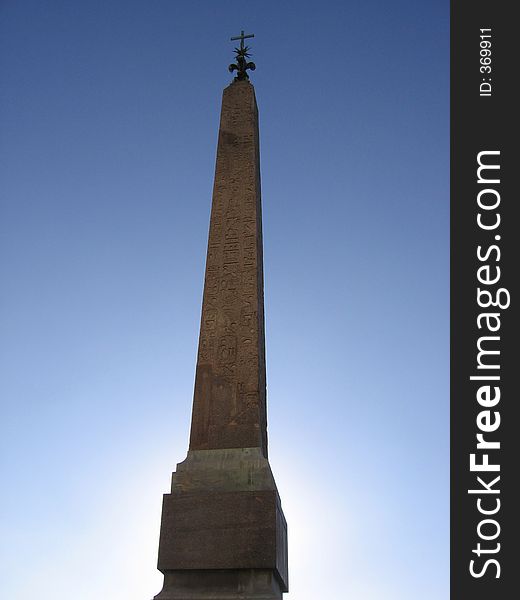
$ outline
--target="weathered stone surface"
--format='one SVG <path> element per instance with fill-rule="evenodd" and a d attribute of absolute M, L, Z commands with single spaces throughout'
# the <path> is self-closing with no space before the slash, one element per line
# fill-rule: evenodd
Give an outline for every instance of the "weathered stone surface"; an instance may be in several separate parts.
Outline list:
<path fill-rule="evenodd" d="M 198 569 L 223 569 L 276 568 L 276 525 L 277 495 L 275 491 L 237 492 L 223 492 L 209 491 L 205 493 L 201 492 L 165 495 L 163 505 L 163 533 L 172 541 L 162 545 L 158 563 L 160 570 Z"/>
<path fill-rule="evenodd" d="M 177 465 L 177 469 L 172 478 L 172 493 L 181 492 L 190 492 L 209 489 L 224 491 L 234 491 L 275 490 L 276 486 L 268 460 L 263 456 L 259 448 L 234 448 L 205 451 L 189 451 L 186 459 Z"/>
<path fill-rule="evenodd" d="M 231 571 L 221 570 L 210 570 L 176 571 L 165 574 L 165 580 L 163 590 L 156 596 L 154 600 L 282 600 L 282 592 L 278 581 L 271 570 L 252 569 Z"/>
<path fill-rule="evenodd" d="M 267 457 L 265 350 L 263 299 L 263 272 L 258 118 L 254 87 L 247 80 L 233 83 L 224 90 L 221 115 L 210 226 L 194 397 L 190 443 L 190 450 L 249 447 L 259 446 Z"/>
<path fill-rule="evenodd" d="M 160 538 L 158 568 L 165 576 L 163 589 L 155 600 L 280 600 L 288 587 L 287 560 L 287 526 L 274 479 L 267 458 L 266 390 L 263 297 L 263 273 L 258 126 L 258 116 L 253 86 L 248 81 L 237 81 L 224 90 L 218 146 L 204 290 L 189 452 L 172 477 L 171 493 L 164 496 Z"/>
<path fill-rule="evenodd" d="M 173 476 L 171 494 L 164 494 L 159 551 L 158 569 L 165 573 L 172 570 L 237 569 L 271 569 L 284 592 L 288 587 L 287 558 L 287 526 L 273 476 L 268 461 L 262 454 L 260 448 L 245 448 L 202 451 L 190 451 L 186 460 L 179 464 Z"/>

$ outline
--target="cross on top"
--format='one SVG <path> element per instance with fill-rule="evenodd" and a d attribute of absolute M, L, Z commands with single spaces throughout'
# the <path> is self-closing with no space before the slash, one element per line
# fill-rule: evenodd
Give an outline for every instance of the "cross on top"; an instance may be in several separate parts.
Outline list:
<path fill-rule="evenodd" d="M 230 37 L 231 41 L 241 40 L 240 41 L 240 48 L 243 52 L 244 48 L 244 39 L 250 38 L 254 38 L 254 34 L 250 34 L 244 35 L 244 31 L 242 29 L 240 36 Z"/>
<path fill-rule="evenodd" d="M 250 56 L 249 51 L 250 50 L 248 46 L 244 46 L 244 39 L 253 38 L 255 34 L 249 34 L 245 35 L 242 29 L 240 36 L 231 37 L 231 41 L 240 40 L 240 48 L 234 48 L 236 62 L 228 66 L 229 72 L 238 71 L 234 81 L 249 80 L 247 70 L 255 70 L 256 68 L 254 63 L 247 60 Z"/>

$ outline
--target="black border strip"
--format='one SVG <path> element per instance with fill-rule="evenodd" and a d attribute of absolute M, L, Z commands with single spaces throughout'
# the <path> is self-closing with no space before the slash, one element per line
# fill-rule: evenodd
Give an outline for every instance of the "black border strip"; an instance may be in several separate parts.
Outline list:
<path fill-rule="evenodd" d="M 451 7 L 451 542 L 451 597 L 455 600 L 510 600 L 520 570 L 518 538 L 520 499 L 520 420 L 519 415 L 520 395 L 516 375 L 520 370 L 518 312 L 519 303 L 520 221 L 515 221 L 514 214 L 520 212 L 520 196 L 517 175 L 520 171 L 519 126 L 520 101 L 512 88 L 519 86 L 519 27 L 512 15 L 515 3 L 506 1 L 452 0 Z M 479 154 L 481 163 L 501 167 L 497 169 L 482 168 L 478 178 Z M 490 464 L 501 471 L 484 470 L 485 454 Z M 477 448 L 479 432 L 488 448 Z M 490 298 L 501 306 L 484 306 Z M 469 379 L 473 376 L 501 378 L 497 379 Z M 478 362 L 478 341 L 483 352 Z M 469 465 L 473 453 L 476 470 Z M 500 448 L 492 448 L 492 442 L 500 442 Z M 500 390 L 500 401 L 496 401 L 497 386 Z M 479 305 L 477 288 L 481 291 Z"/>

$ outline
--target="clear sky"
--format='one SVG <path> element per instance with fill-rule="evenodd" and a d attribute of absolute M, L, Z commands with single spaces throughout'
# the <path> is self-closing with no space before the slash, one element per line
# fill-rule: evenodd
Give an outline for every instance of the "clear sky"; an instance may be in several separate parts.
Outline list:
<path fill-rule="evenodd" d="M 168 491 L 172 472 L 187 450 L 221 91 L 231 81 L 232 35 L 253 32 L 254 83 L 260 112 L 265 261 L 266 327 L 270 458 L 289 526 L 291 600 L 438 600 L 449 597 L 448 409 L 449 5 L 447 0 L 280 1 L 70 0 L 4 0 L 0 3 L 1 387 L 0 597 L 21 600 L 150 600 L 163 584 L 156 566 L 162 494 Z"/>

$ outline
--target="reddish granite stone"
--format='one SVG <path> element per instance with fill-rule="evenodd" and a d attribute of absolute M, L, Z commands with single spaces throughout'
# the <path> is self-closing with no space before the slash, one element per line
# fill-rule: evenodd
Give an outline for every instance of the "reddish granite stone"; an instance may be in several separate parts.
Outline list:
<path fill-rule="evenodd" d="M 221 115 L 210 226 L 194 397 L 190 444 L 190 450 L 250 447 L 259 446 L 267 457 L 265 347 L 263 298 L 263 268 L 259 152 L 258 114 L 253 86 L 247 80 L 233 83 L 224 90 Z"/>
<path fill-rule="evenodd" d="M 164 496 L 160 538 L 158 568 L 165 574 L 164 587 L 156 600 L 280 600 L 287 589 L 287 526 L 267 457 L 265 349 L 258 118 L 254 89 L 248 81 L 236 81 L 224 90 L 221 117 L 208 247 L 189 451 L 187 459 L 178 465 L 172 479 L 172 492 Z"/>

